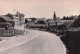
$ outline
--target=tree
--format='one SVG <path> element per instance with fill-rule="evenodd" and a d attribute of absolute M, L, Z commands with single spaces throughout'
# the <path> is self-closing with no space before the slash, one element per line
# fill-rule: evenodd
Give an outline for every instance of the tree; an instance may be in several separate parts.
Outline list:
<path fill-rule="evenodd" d="M 75 27 L 80 27 L 80 14 L 77 19 L 73 22 L 72 26 Z"/>
<path fill-rule="evenodd" d="M 75 17 L 72 15 L 70 18 L 69 16 L 70 20 L 74 20 Z"/>
<path fill-rule="evenodd" d="M 66 20 L 66 17 L 64 15 L 62 20 Z"/>

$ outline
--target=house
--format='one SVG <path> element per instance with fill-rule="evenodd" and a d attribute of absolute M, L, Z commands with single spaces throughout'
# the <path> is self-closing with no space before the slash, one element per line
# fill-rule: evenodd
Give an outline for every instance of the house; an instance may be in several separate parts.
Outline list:
<path fill-rule="evenodd" d="M 1 15 L 0 18 L 0 25 L 1 23 L 6 25 L 6 24 L 10 25 L 11 23 L 12 28 L 13 26 L 14 28 L 15 24 L 14 20 L 9 17 L 5 15 Z"/>
<path fill-rule="evenodd" d="M 40 20 L 40 19 L 36 21 L 35 24 L 36 29 L 37 28 L 41 28 L 41 29 L 46 27 L 46 20 Z"/>
<path fill-rule="evenodd" d="M 25 18 L 25 22 L 26 26 L 30 27 L 34 27 L 34 25 L 37 20 L 37 18 Z"/>
<path fill-rule="evenodd" d="M 75 20 L 58 20 L 54 21 L 56 20 L 51 19 L 47 20 L 47 27 L 49 23 L 51 27 L 52 26 L 55 26 L 56 21 L 57 22 L 57 25 L 67 24 L 65 23 L 69 22 L 73 22 Z"/>
<path fill-rule="evenodd" d="M 74 21 L 75 20 L 56 20 L 56 21 L 52 19 L 49 19 L 46 24 L 47 29 L 49 30 L 50 28 L 50 30 L 57 29 L 64 29 L 69 27 Z"/>

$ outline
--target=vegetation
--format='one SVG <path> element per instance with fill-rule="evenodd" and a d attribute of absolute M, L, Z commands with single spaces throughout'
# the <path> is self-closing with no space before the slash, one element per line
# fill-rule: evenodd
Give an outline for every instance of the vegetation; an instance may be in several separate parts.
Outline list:
<path fill-rule="evenodd" d="M 0 28 L 0 36 L 3 37 L 10 37 L 22 34 L 25 32 L 22 30 L 20 30 L 12 28 L 8 28 L 8 30 L 3 29 L 5 28 Z"/>
<path fill-rule="evenodd" d="M 80 27 L 80 14 L 77 19 L 73 22 L 72 27 Z"/>
<path fill-rule="evenodd" d="M 72 16 L 68 17 L 69 16 L 65 17 L 67 16 L 63 16 L 62 20 L 74 20 L 76 16 Z"/>

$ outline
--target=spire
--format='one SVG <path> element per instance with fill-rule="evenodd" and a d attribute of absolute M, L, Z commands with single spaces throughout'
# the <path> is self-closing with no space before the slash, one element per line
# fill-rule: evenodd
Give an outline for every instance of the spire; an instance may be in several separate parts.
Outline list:
<path fill-rule="evenodd" d="M 54 10 L 54 12 L 53 19 L 56 20 L 56 14 Z"/>

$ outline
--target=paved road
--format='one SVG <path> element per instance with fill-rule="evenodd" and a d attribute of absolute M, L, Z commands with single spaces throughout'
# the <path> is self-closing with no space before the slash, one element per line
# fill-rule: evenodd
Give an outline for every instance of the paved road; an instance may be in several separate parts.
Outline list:
<path fill-rule="evenodd" d="M 28 34 L 23 35 L 16 37 L 13 38 L 3 42 L 0 42 L 0 54 L 67 54 L 65 53 L 66 51 L 65 46 L 64 45 L 60 39 L 58 39 L 60 38 L 55 35 L 47 32 L 46 32 L 34 30 L 25 30 L 28 31 Z"/>

